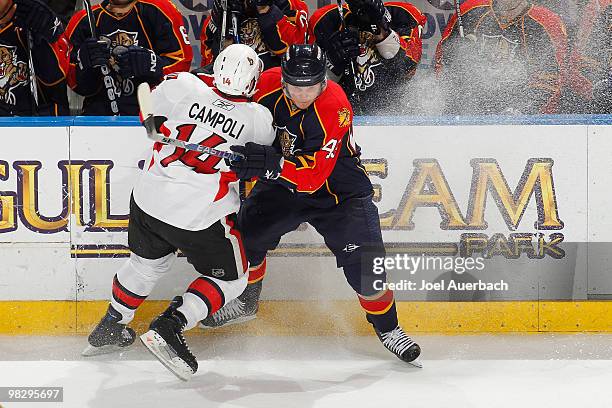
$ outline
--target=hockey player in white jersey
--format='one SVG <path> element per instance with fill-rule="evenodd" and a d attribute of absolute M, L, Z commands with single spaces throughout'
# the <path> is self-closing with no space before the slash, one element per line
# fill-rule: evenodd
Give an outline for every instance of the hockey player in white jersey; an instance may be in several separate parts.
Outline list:
<path fill-rule="evenodd" d="M 248 265 L 243 251 L 240 233 L 235 226 L 235 217 L 240 205 L 237 178 L 224 160 L 219 157 L 156 142 L 133 192 L 130 205 L 130 220 L 128 234 L 130 257 L 113 278 L 111 301 L 106 314 L 88 338 L 89 345 L 82 354 L 93 355 L 121 349 L 134 343 L 135 332 L 126 325 L 133 319 L 135 311 L 150 293 L 158 279 L 169 272 L 178 249 L 184 254 L 191 265 L 202 275 L 193 281 L 182 296 L 175 297 L 168 308 L 150 324 L 149 331 L 141 336 L 142 342 L 166 367 L 181 379 L 188 380 L 199 365 L 184 340 L 183 333 L 239 295 L 246 286 Z M 214 66 L 214 87 L 209 87 L 198 77 L 189 73 L 171 74 L 152 93 L 157 130 L 168 137 L 228 152 L 230 146 L 252 142 L 270 145 L 274 139 L 271 114 L 266 108 L 248 100 L 254 94 L 263 63 L 249 46 L 236 44 L 228 47 L 217 57 Z"/>

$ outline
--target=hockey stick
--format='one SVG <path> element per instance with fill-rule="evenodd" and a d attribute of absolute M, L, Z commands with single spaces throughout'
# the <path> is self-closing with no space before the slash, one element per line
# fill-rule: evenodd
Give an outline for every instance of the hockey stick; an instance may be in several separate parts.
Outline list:
<path fill-rule="evenodd" d="M 31 96 L 32 110 L 32 115 L 35 116 L 38 114 L 38 109 L 39 103 L 37 83 L 36 75 L 33 61 L 32 50 L 34 44 L 33 39 L 32 32 L 29 30 L 26 31 L 27 39 L 27 44 L 28 62 L 30 85 Z"/>
<path fill-rule="evenodd" d="M 137 89 L 137 97 L 139 104 L 144 126 L 148 137 L 152 140 L 168 145 L 172 145 L 186 150 L 198 152 L 218 157 L 232 161 L 239 161 L 245 157 L 240 154 L 224 151 L 193 143 L 186 142 L 173 138 L 167 137 L 157 132 L 155 125 L 155 119 L 151 92 L 149 84 L 145 82 L 140 84 Z"/>
<path fill-rule="evenodd" d="M 235 44 L 240 44 L 240 36 L 238 30 L 238 25 L 236 12 L 232 12 L 231 15 L 232 30 L 233 38 Z"/>
<path fill-rule="evenodd" d="M 117 98 L 114 81 L 110 74 L 112 74 L 108 65 L 103 65 L 100 67 L 103 78 L 103 83 L 106 89 L 106 93 L 110 104 L 111 110 L 114 115 L 119 115 L 119 110 Z M 92 38 L 98 40 L 97 32 L 95 24 L 95 19 L 94 17 L 90 0 L 84 0 L 84 5 L 92 37 Z"/>
<path fill-rule="evenodd" d="M 224 49 L 227 24 L 227 20 L 228 4 L 227 0 L 222 0 L 221 4 L 222 4 L 223 11 L 222 20 L 222 25 L 221 30 L 220 37 L 219 54 Z"/>
<path fill-rule="evenodd" d="M 353 88 L 350 93 L 351 95 L 355 95 L 357 87 L 357 83 L 356 72 L 353 59 L 351 60 L 349 66 L 345 70 L 345 75 L 350 75 L 353 80 Z M 346 28 L 346 25 L 344 16 L 344 12 L 342 2 L 342 0 L 337 0 L 337 7 L 341 22 L 342 29 Z"/>
<path fill-rule="evenodd" d="M 240 44 L 240 39 L 237 16 L 237 12 L 231 12 L 231 17 L 232 31 L 234 44 Z M 238 186 L 239 194 L 240 201 L 243 202 L 246 198 L 247 193 L 246 192 L 246 182 L 243 180 L 239 180 Z"/>
<path fill-rule="evenodd" d="M 464 30 L 461 13 L 460 8 L 459 0 L 454 0 L 454 4 L 457 16 L 457 22 L 458 24 L 460 37 L 463 38 L 464 36 Z"/>

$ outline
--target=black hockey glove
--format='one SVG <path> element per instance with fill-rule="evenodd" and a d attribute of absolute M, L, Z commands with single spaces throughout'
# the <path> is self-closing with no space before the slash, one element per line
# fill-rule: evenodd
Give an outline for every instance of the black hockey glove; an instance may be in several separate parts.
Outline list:
<path fill-rule="evenodd" d="M 326 47 L 327 51 L 326 52 L 329 62 L 332 66 L 331 69 L 333 73 L 339 76 L 343 73 L 344 69 L 349 62 L 360 55 L 359 35 L 357 30 L 353 28 L 350 28 L 335 32 L 329 37 Z"/>
<path fill-rule="evenodd" d="M 162 68 L 162 62 L 158 56 L 152 51 L 138 46 L 132 45 L 127 48 L 127 51 L 121 53 L 115 57 L 119 70 L 119 74 L 124 78 L 132 78 L 132 77 L 145 79 L 160 80 L 163 74 Z"/>
<path fill-rule="evenodd" d="M 222 0 L 214 0 L 212 9 L 211 10 L 211 19 L 215 26 L 220 30 L 222 26 L 223 11 Z M 230 13 L 233 12 L 237 13 L 241 15 L 245 13 L 245 8 L 243 0 L 228 0 L 227 3 L 228 10 L 227 22 L 226 22 L 228 29 L 230 26 Z"/>
<path fill-rule="evenodd" d="M 15 0 L 16 5 L 15 18 L 15 25 L 24 29 L 30 30 L 33 36 L 36 41 L 44 40 L 50 43 L 55 42 L 64 31 L 64 27 L 59 19 L 56 15 L 46 4 L 39 0 Z"/>
<path fill-rule="evenodd" d="M 85 40 L 80 46 L 77 53 L 78 68 L 82 71 L 90 70 L 108 64 L 110 56 L 110 50 L 108 44 L 105 42 L 91 38 Z"/>
<path fill-rule="evenodd" d="M 282 155 L 276 151 L 275 147 L 258 144 L 251 142 L 247 142 L 244 146 L 236 145 L 229 147 L 233 152 L 244 155 L 244 159 L 230 162 L 230 169 L 235 172 L 239 179 L 247 180 L 256 177 L 273 180 L 278 178 L 282 170 L 281 163 Z"/>
<path fill-rule="evenodd" d="M 274 0 L 247 0 L 248 7 L 255 10 L 258 8 L 256 7 L 261 7 L 272 6 L 273 3 L 274 5 Z"/>
<path fill-rule="evenodd" d="M 391 20 L 390 14 L 386 9 L 382 0 L 347 0 L 347 3 L 351 12 L 349 22 L 349 24 L 355 26 L 362 31 L 369 31 L 376 35 L 380 34 L 381 30 L 388 31 Z"/>

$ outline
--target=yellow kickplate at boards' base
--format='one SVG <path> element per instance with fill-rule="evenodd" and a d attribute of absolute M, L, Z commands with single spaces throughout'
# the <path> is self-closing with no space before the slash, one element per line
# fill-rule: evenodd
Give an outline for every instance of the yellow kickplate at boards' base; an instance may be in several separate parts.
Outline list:
<path fill-rule="evenodd" d="M 612 332 L 612 302 L 600 301 L 566 302 L 562 301 L 511 301 L 507 302 L 396 302 L 400 323 L 407 332 L 442 332 L 446 333 L 489 332 Z M 368 335 L 373 333 L 357 300 L 337 300 L 333 301 L 261 301 L 257 320 L 208 331 L 212 335 L 232 333 L 247 335 L 313 336 L 336 335 Z M 0 334 L 31 335 L 88 334 L 105 313 L 109 301 L 105 301 L 0 301 L 0 313 L 4 318 L 0 320 Z M 130 324 L 137 332 L 144 332 L 151 320 L 168 306 L 169 301 L 146 300 L 137 311 L 135 320 Z"/>

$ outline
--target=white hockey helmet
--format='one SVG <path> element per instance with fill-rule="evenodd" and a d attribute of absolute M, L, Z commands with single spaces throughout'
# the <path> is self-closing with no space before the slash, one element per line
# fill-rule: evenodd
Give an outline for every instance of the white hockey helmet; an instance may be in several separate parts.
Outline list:
<path fill-rule="evenodd" d="M 249 97 L 253 95 L 256 89 L 257 82 L 263 69 L 263 63 L 254 50 L 248 46 L 243 44 L 231 44 L 220 53 L 215 60 L 213 65 L 214 85 L 220 91 L 226 94 L 234 96 L 244 96 Z"/>

